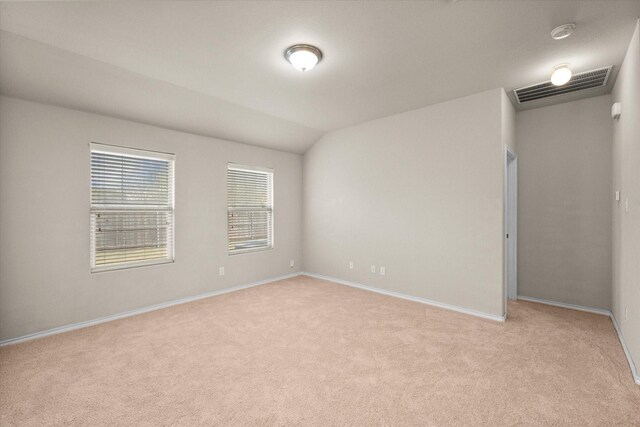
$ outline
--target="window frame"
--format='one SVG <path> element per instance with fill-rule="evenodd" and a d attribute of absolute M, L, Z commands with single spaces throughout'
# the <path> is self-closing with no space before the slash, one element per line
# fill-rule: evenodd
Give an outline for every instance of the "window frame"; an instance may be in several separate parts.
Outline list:
<path fill-rule="evenodd" d="M 90 243 L 89 252 L 91 273 L 96 273 L 129 269 L 157 265 L 175 263 L 175 162 L 176 158 L 175 154 L 157 151 L 126 147 L 95 142 L 90 142 L 89 147 L 89 225 Z M 135 157 L 159 161 L 167 161 L 169 165 L 169 178 L 168 182 L 169 204 L 158 210 L 159 205 L 135 205 L 93 204 L 92 199 L 92 156 L 94 152 Z M 128 261 L 106 265 L 96 266 L 96 236 L 92 222 L 94 213 L 106 211 L 116 212 L 123 211 L 139 212 L 143 211 L 156 212 L 170 212 L 171 221 L 167 231 L 171 233 L 171 240 L 167 244 L 168 257 L 136 261 Z"/>
<path fill-rule="evenodd" d="M 275 172 L 274 168 L 241 164 L 232 162 L 228 162 L 226 171 L 227 205 L 227 252 L 229 256 L 261 252 L 273 250 L 275 246 Z M 267 230 L 268 236 L 268 245 L 259 247 L 236 249 L 230 249 L 230 233 L 229 214 L 232 208 L 229 205 L 229 169 L 251 172 L 269 174 L 270 178 L 268 181 L 270 185 L 270 206 L 268 211 L 271 214 L 270 223 Z"/>

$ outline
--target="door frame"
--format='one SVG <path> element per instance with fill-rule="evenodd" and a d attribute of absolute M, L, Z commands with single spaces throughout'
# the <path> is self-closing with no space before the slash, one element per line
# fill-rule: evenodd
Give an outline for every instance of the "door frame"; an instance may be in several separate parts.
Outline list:
<path fill-rule="evenodd" d="M 505 317 L 507 314 L 507 303 L 508 299 L 517 299 L 517 190 L 517 156 L 511 148 L 505 145 L 504 156 L 504 206 L 503 229 L 504 253 L 504 309 Z"/>

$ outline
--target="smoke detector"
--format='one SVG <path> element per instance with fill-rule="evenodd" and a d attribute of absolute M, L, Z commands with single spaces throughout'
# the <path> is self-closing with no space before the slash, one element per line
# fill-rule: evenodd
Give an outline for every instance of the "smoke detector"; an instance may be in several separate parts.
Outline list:
<path fill-rule="evenodd" d="M 555 28 L 551 31 L 551 37 L 555 40 L 559 40 L 564 39 L 568 37 L 572 34 L 576 27 L 576 25 L 572 23 L 564 24 L 559 26 Z"/>

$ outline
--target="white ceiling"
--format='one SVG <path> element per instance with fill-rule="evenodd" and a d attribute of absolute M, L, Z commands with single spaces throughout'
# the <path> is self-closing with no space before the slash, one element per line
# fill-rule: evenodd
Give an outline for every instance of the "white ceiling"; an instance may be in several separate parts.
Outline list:
<path fill-rule="evenodd" d="M 3 2 L 0 6 L 0 90 L 3 94 L 110 115 L 195 133 L 239 141 L 294 152 L 304 152 L 326 131 L 499 87 L 509 90 L 547 80 L 553 66 L 567 61 L 576 72 L 616 64 L 610 86 L 592 94 L 609 92 L 640 14 L 640 1 L 440 1 L 412 2 L 348 2 L 344 1 L 280 2 Z M 311 43 L 323 50 L 324 60 L 312 71 L 300 74 L 283 59 L 283 50 L 295 43 Z M 549 30 L 568 21 L 578 25 L 575 35 L 561 42 L 550 39 Z"/>

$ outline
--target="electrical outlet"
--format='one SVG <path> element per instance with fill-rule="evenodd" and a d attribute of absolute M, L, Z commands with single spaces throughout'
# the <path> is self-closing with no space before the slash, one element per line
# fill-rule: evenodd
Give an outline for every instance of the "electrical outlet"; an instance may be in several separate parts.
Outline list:
<path fill-rule="evenodd" d="M 219 274 L 220 276 L 224 276 L 225 274 L 225 269 L 224 267 L 220 267 L 219 270 Z"/>
<path fill-rule="evenodd" d="M 375 265 L 371 265 L 371 273 L 375 273 L 374 274 L 376 273 L 376 267 Z"/>
<path fill-rule="evenodd" d="M 349 264 L 349 269 L 353 270 L 354 269 L 354 265 L 353 261 L 350 261 Z"/>
<path fill-rule="evenodd" d="M 383 266 L 381 266 L 379 270 L 380 274 L 380 275 L 385 276 L 386 274 L 386 268 Z"/>
<path fill-rule="evenodd" d="M 620 191 L 618 191 L 616 190 L 614 194 L 615 201 L 620 201 Z"/>
<path fill-rule="evenodd" d="M 290 260 L 290 268 L 293 268 L 295 264 L 294 261 L 295 260 Z"/>

